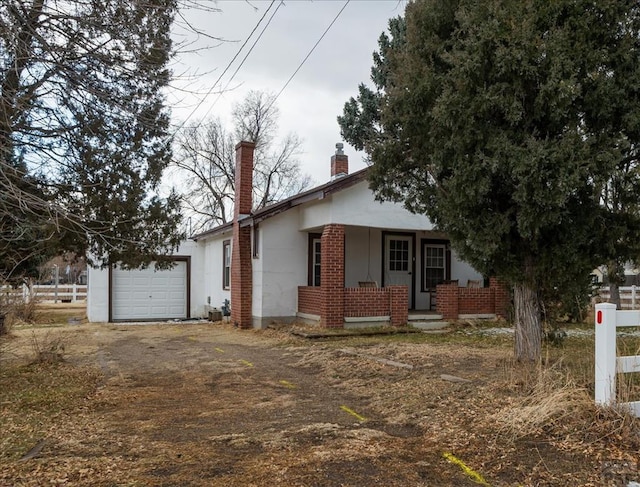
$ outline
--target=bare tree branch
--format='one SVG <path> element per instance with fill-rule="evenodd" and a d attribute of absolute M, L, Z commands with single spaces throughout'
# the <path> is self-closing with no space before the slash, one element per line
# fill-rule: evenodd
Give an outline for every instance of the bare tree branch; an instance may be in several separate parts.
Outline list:
<path fill-rule="evenodd" d="M 281 142 L 277 140 L 278 109 L 272 103 L 273 95 L 260 92 L 250 92 L 245 100 L 234 107 L 232 130 L 227 130 L 217 118 L 198 124 L 183 131 L 177 138 L 177 152 L 173 165 L 184 182 L 184 189 L 181 194 L 185 213 L 191 217 L 193 231 L 198 232 L 230 221 L 233 209 L 234 191 L 235 143 L 241 140 L 256 142 L 254 158 L 254 209 L 258 209 L 300 192 L 310 185 L 310 177 L 302 173 L 297 158 L 301 151 L 301 141 L 297 135 L 289 134 Z"/>

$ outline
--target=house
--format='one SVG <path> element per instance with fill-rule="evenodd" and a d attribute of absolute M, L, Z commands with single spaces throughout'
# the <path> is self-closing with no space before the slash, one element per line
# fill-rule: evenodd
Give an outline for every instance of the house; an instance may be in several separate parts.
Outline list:
<path fill-rule="evenodd" d="M 124 271 L 117 268 L 102 271 L 91 269 L 89 275 L 88 317 L 90 321 L 203 317 L 211 307 L 219 307 L 228 299 L 231 304 L 231 322 L 242 328 L 263 327 L 274 321 L 304 320 L 325 327 L 401 324 L 408 322 L 409 312 L 452 319 L 460 316 L 504 314 L 508 296 L 495 279 L 485 288 L 483 276 L 455 255 L 446 236 L 437 231 L 426 216 L 413 214 L 397 203 L 376 201 L 367 181 L 368 168 L 349 174 L 347 158 L 340 143 L 331 159 L 331 181 L 257 211 L 252 211 L 253 143 L 241 142 L 236 146 L 236 203 L 233 221 L 195 236 L 175 253 L 176 267 L 168 271 Z"/>

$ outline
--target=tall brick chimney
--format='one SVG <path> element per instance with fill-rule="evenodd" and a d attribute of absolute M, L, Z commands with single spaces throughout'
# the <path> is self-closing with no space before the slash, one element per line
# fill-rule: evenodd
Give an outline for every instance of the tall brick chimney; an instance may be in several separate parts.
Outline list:
<path fill-rule="evenodd" d="M 235 186 L 234 219 L 235 221 L 239 215 L 247 215 L 251 213 L 252 207 L 252 189 L 253 167 L 253 159 L 255 144 L 251 142 L 242 141 L 237 144 L 235 148 L 236 149 Z"/>
<path fill-rule="evenodd" d="M 333 180 L 343 176 L 348 175 L 348 156 L 344 154 L 343 147 L 344 147 L 343 143 L 336 143 L 336 153 L 331 158 L 331 179 Z"/>
<path fill-rule="evenodd" d="M 250 214 L 252 209 L 252 187 L 254 143 L 242 141 L 236 145 L 235 189 L 231 273 L 231 322 L 241 328 L 249 328 L 253 327 L 252 310 L 252 267 L 251 244 L 251 226 L 241 227 L 239 222 L 243 216 Z"/>

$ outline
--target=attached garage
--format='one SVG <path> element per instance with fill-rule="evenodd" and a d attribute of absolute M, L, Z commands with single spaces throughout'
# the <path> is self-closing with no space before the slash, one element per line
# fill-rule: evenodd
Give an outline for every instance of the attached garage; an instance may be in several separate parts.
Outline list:
<path fill-rule="evenodd" d="M 110 270 L 110 314 L 109 321 L 143 321 L 173 319 L 184 319 L 190 317 L 189 300 L 189 268 L 190 260 L 177 258 L 172 269 L 156 270 L 153 263 L 147 269 L 126 270 L 116 267 Z"/>

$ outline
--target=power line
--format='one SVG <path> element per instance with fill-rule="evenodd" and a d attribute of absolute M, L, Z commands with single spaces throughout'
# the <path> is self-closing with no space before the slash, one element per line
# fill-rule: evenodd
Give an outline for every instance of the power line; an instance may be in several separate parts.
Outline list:
<path fill-rule="evenodd" d="M 175 132 L 180 130 L 186 125 L 187 121 L 191 118 L 204 102 L 207 97 L 211 94 L 220 81 L 240 54 L 246 45 L 266 16 L 277 0 L 272 0 L 272 2 L 258 21 L 242 45 L 231 60 L 227 65 L 221 74 L 205 95 L 198 103 L 188 116 L 176 127 Z"/>
<path fill-rule="evenodd" d="M 235 76 L 239 71 L 259 41 L 270 24 L 275 15 L 279 9 L 279 8 L 285 3 L 281 0 L 275 10 L 250 48 L 234 72 L 231 76 L 227 83 L 218 95 L 216 99 L 213 103 L 207 110 L 202 118 L 205 118 L 208 114 L 214 107 L 222 96 L 224 92 L 230 84 Z"/>
<path fill-rule="evenodd" d="M 320 37 L 287 81 L 266 109 L 268 111 L 271 107 L 277 100 L 282 93 L 287 87 L 319 44 L 323 39 L 342 13 L 351 0 L 346 0 L 345 4 L 342 7 Z"/>

